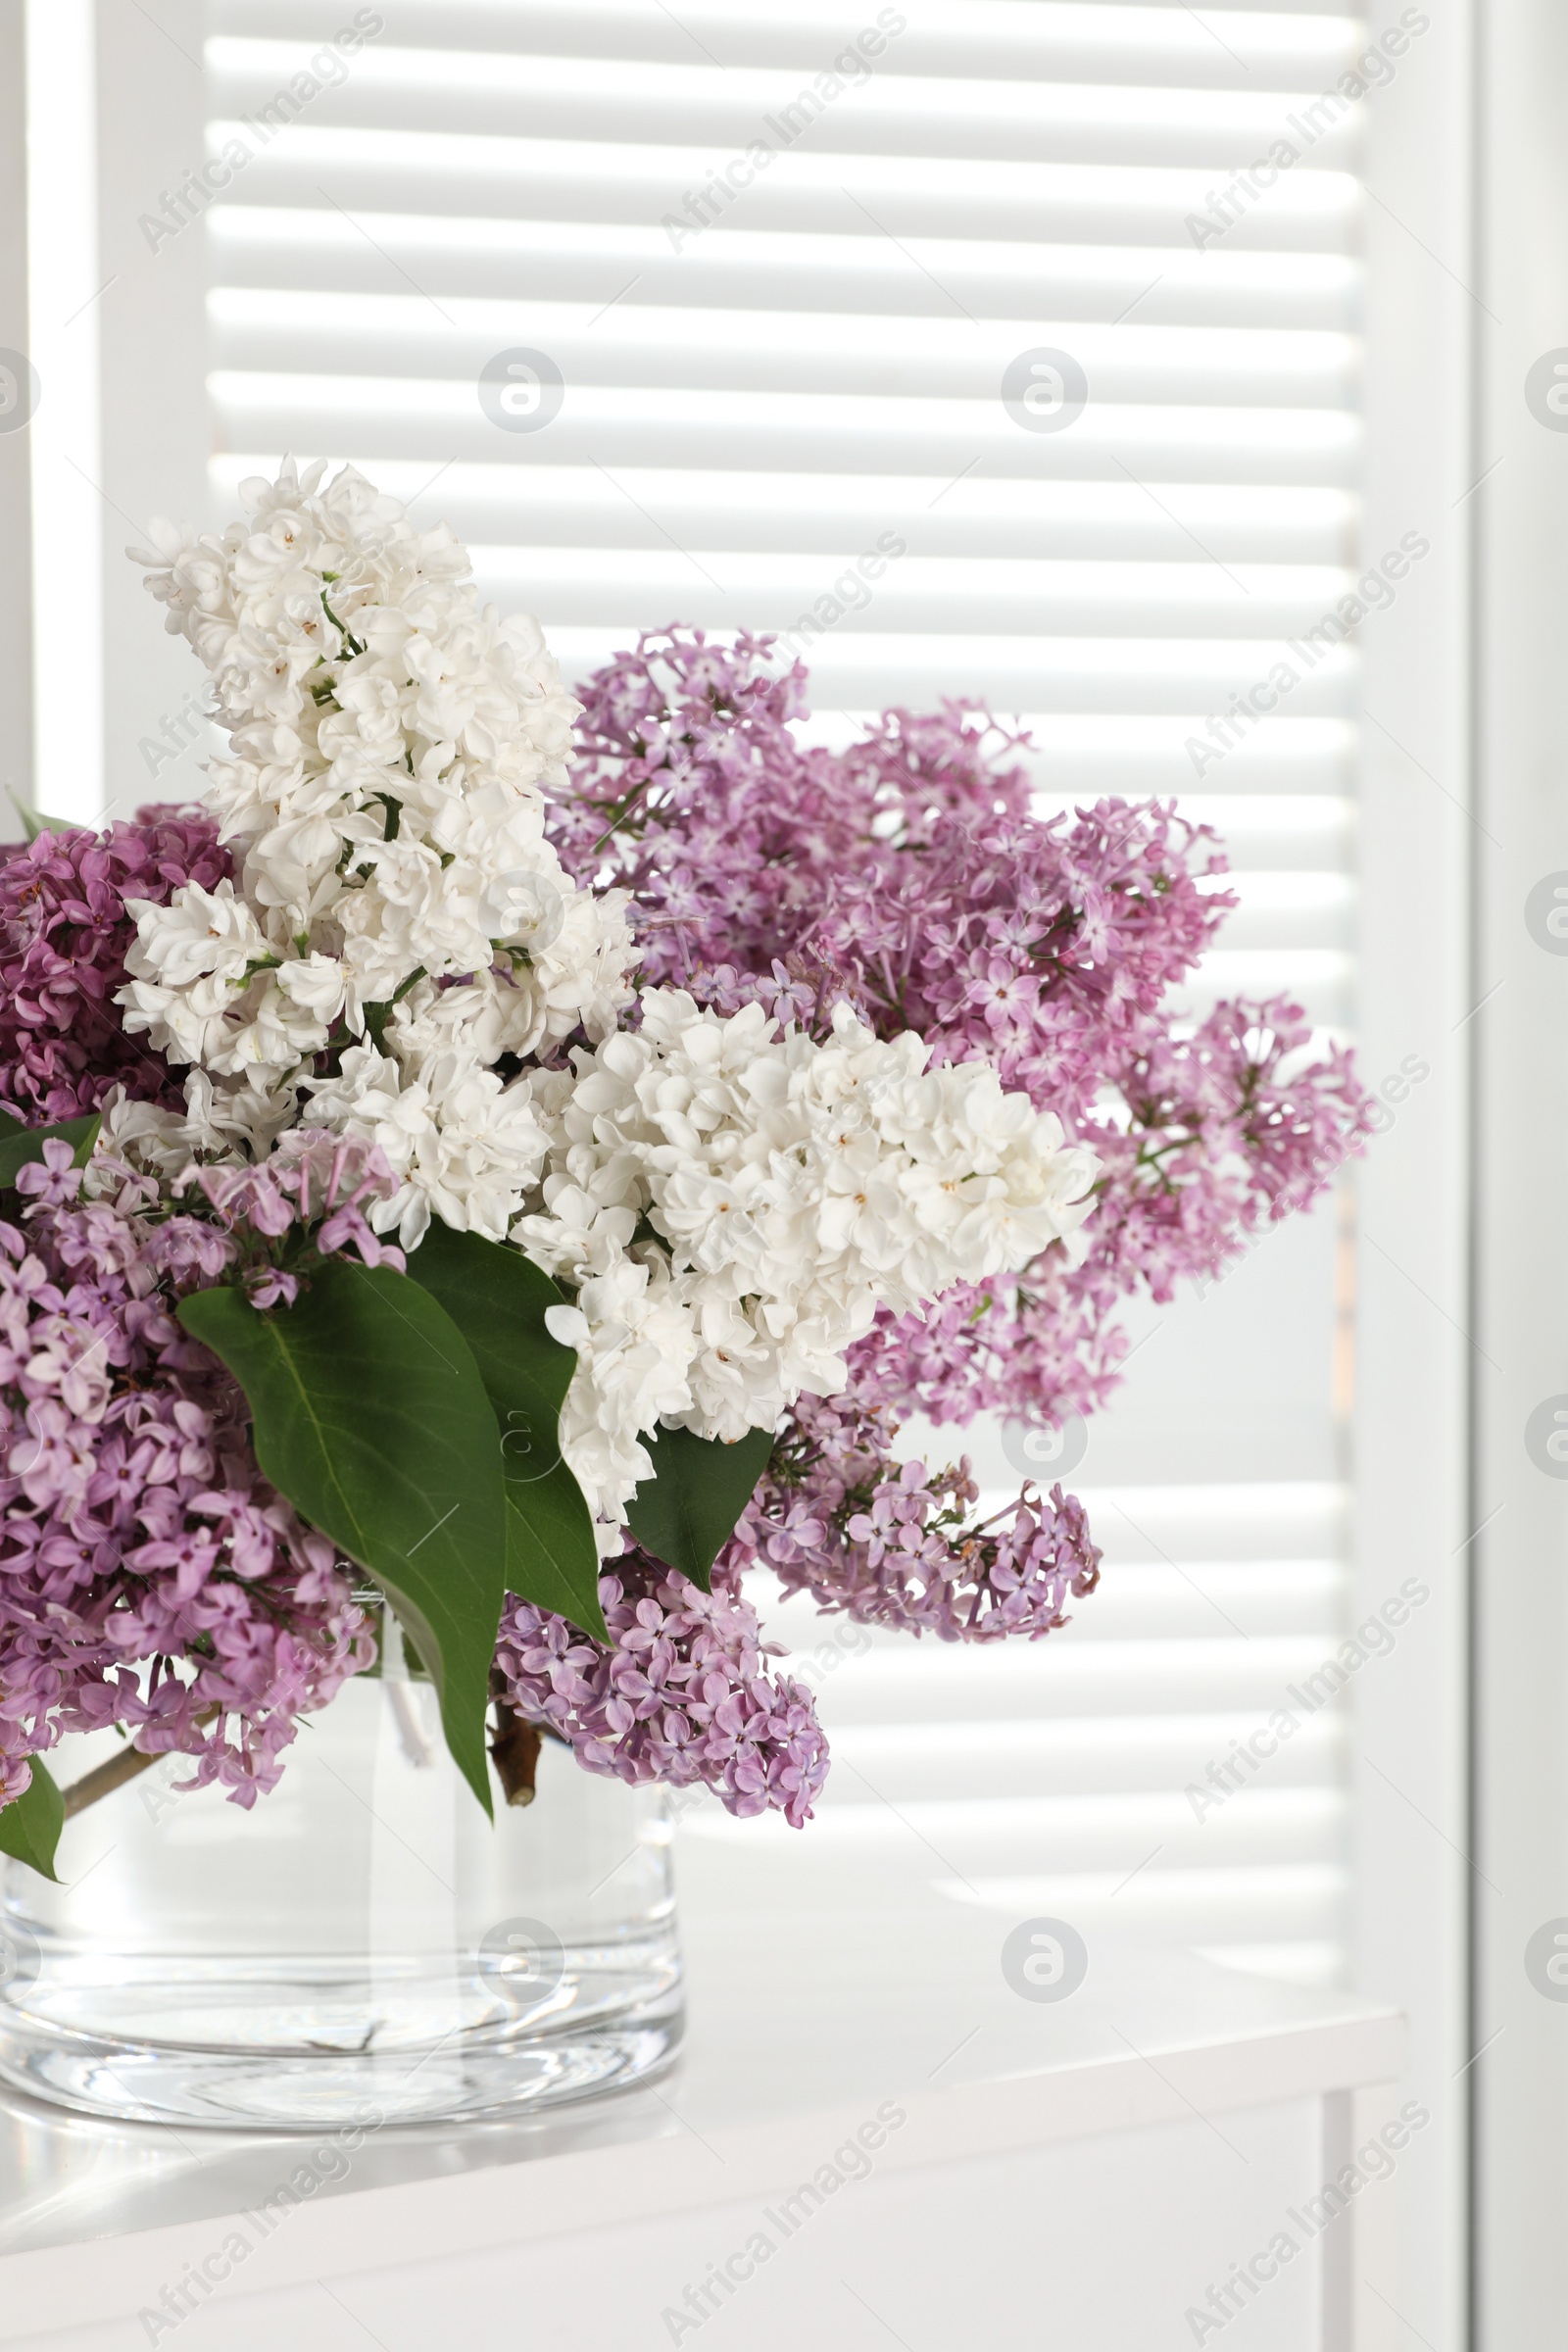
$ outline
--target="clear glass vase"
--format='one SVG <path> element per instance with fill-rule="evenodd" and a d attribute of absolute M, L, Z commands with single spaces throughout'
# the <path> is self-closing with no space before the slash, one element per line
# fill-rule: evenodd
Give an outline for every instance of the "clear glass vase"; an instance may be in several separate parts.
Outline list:
<path fill-rule="evenodd" d="M 544 1740 L 533 1803 L 498 1807 L 493 1828 L 448 1759 L 430 1685 L 398 1677 L 390 1657 L 387 1677 L 359 1678 L 299 1730 L 278 1788 L 246 1813 L 216 1789 L 174 1793 L 189 1765 L 169 1757 L 75 1816 L 61 1840 L 59 1886 L 13 1863 L 0 1881 L 0 2074 L 40 2097 L 114 2118 L 226 2128 L 314 2129 L 330 2124 L 408 2123 L 511 2115 L 625 2086 L 660 2070 L 676 2050 L 683 2018 L 667 1808 L 661 1794 L 584 1772 L 563 1745 Z"/>

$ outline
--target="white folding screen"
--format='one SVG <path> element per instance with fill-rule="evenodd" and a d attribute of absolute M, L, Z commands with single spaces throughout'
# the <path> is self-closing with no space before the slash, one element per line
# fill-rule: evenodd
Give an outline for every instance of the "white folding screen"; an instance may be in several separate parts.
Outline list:
<path fill-rule="evenodd" d="M 67 587 L 42 604 L 36 673 L 54 746 L 44 789 L 110 806 L 194 790 L 201 748 L 183 714 L 200 677 L 120 555 L 156 510 L 226 519 L 237 477 L 295 452 L 355 460 L 474 544 L 487 595 L 537 611 L 574 673 L 665 619 L 796 630 L 827 735 L 884 702 L 979 692 L 1032 727 L 1041 803 L 1167 792 L 1224 832 L 1242 903 L 1193 995 L 1289 988 L 1398 1096 L 1396 1114 L 1338 1201 L 1266 1239 L 1227 1282 L 1135 1324 L 1130 1380 L 1075 1474 L 1108 1553 L 1104 1582 L 1066 1637 L 983 1657 L 767 1613 L 820 1684 L 838 1768 L 811 1843 L 850 1894 L 892 1900 L 910 1872 L 1000 1910 L 1130 1925 L 1299 1976 L 1341 1971 L 1412 2011 L 1411 2094 L 1436 2123 L 1357 2232 L 1366 2345 L 1462 2342 L 1464 2100 L 1500 2064 L 1486 1984 L 1466 2031 L 1463 1918 L 1480 1886 L 1464 1812 L 1466 1570 L 1526 1515 L 1466 1494 L 1467 1382 L 1481 1371 L 1465 1298 L 1467 1059 L 1496 1011 L 1466 952 L 1468 530 L 1500 480 L 1467 415 L 1469 350 L 1491 316 L 1472 289 L 1469 16 L 1376 0 L 1374 37 L 1326 11 L 937 0 L 888 11 L 464 1 L 332 13 L 289 0 L 97 0 L 88 17 L 31 6 L 26 26 L 54 57 L 28 172 L 31 314 L 55 339 L 42 405 L 98 412 L 97 442 L 57 429 L 0 438 L 8 514 L 29 494 L 39 565 Z M 1345 1633 L 1412 1575 L 1432 1589 L 1397 1640 L 1242 1790 L 1198 1818 L 1184 1791 L 1314 1678 Z M 687 1883 L 794 1900 L 790 1838 L 692 1813 Z M 1326 618 L 1407 532 L 1432 543 L 1352 638 Z M 97 58 L 97 236 L 55 122 L 81 147 L 82 79 Z M 1517 2113 L 1485 2143 L 1500 2209 L 1538 2161 Z M 25 348 L 19 237 L 0 224 L 6 347 Z M 102 729 L 81 676 L 102 558 Z M 970 1434 L 988 1491 L 1017 1483 L 995 1430 Z M 1218 724 L 1284 661 L 1298 674 L 1273 707 Z M 25 693 L 12 692 L 5 782 L 25 777 Z M 68 456 L 93 471 L 101 542 L 92 550 Z M 861 600 L 852 567 L 885 534 L 902 542 Z M 541 425 L 517 353 L 561 402 Z"/>
<path fill-rule="evenodd" d="M 1414 8 L 1369 66 L 1362 27 L 1328 12 L 933 0 L 857 13 L 717 4 L 389 0 L 334 23 L 289 0 L 216 0 L 204 42 L 209 177 L 167 187 L 169 239 L 207 239 L 213 519 L 284 450 L 350 459 L 471 543 L 484 595 L 537 612 L 571 675 L 666 620 L 787 631 L 810 666 L 815 728 L 831 739 L 884 704 L 978 694 L 1030 727 L 1041 805 L 1161 793 L 1224 833 L 1242 902 L 1192 996 L 1293 991 L 1326 1030 L 1352 1025 L 1356 658 L 1343 604 L 1358 574 L 1359 93 L 1394 74 L 1426 22 Z M 1332 1203 L 1149 1336 L 1078 1476 L 1108 1554 L 1104 1583 L 1069 1636 L 1011 1655 L 831 1642 L 819 1661 L 840 1768 L 815 1837 L 856 1875 L 917 1869 L 963 1897 L 1136 1926 L 1302 1976 L 1342 1970 L 1348 1913 L 1343 1713 L 1315 1704 L 1266 1776 L 1200 1808 L 1186 1793 L 1304 1687 L 1342 1640 L 1347 1579 L 1348 1256 Z M 970 1437 L 988 1490 L 1015 1483 L 995 1431 Z M 822 1631 L 789 1610 L 778 1623 L 808 1650 Z"/>

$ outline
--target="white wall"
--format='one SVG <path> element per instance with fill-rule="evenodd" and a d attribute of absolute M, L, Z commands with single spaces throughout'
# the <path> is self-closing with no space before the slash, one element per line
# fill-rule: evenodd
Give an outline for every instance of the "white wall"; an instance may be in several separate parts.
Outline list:
<path fill-rule="evenodd" d="M 27 427 L 0 431 L 0 839 L 17 839 L 21 829 L 10 798 L 28 799 L 31 776 L 30 437 Z M 24 354 L 28 346 L 24 127 L 24 13 L 21 0 L 0 0 L 0 347 Z"/>
<path fill-rule="evenodd" d="M 1568 76 L 1568 20 L 1554 0 L 1482 0 L 1477 67 L 1483 191 L 1478 251 L 1480 466 L 1495 466 L 1477 502 L 1477 759 L 1485 838 L 1478 860 L 1478 991 L 1496 991 L 1477 1021 L 1475 1336 L 1479 1351 L 1475 1518 L 1490 1522 L 1478 1544 L 1475 1631 L 1480 1779 L 1476 1819 L 1477 2043 L 1497 2037 L 1474 2069 L 1479 2170 L 1477 2346 L 1488 2352 L 1561 2339 L 1568 2288 L 1568 2003 L 1544 1997 L 1525 1974 L 1527 1941 L 1542 1925 L 1568 1913 L 1568 1484 L 1537 1467 L 1524 1444 L 1530 1414 L 1568 1388 L 1568 962 L 1527 928 L 1526 900 L 1541 878 L 1568 868 L 1568 804 L 1561 683 L 1568 619 L 1568 432 L 1547 428 L 1525 405 L 1526 375 L 1541 356 L 1568 345 L 1568 161 L 1561 128 Z"/>
<path fill-rule="evenodd" d="M 1369 310 L 1364 553 L 1370 562 L 1413 529 L 1432 540 L 1432 553 L 1364 629 L 1359 1061 L 1373 1085 L 1412 1054 L 1431 1067 L 1357 1168 L 1355 1621 L 1416 1575 L 1433 1591 L 1377 1672 L 1357 1679 L 1353 1744 L 1357 1989 L 1398 2001 L 1412 2018 L 1410 2071 L 1395 2097 L 1419 2096 L 1435 2116 L 1361 2263 L 1358 2352 L 1425 2343 L 1441 2352 L 1466 2344 L 1466 2042 L 1468 1532 L 1467 1398 L 1476 1357 L 1467 1339 L 1467 1156 L 1474 991 L 1468 937 L 1468 879 L 1479 834 L 1469 816 L 1469 681 L 1470 354 L 1476 310 L 1469 294 L 1469 18 L 1462 3 L 1440 11 L 1370 106 L 1365 211 Z M 1375 30 L 1397 22 L 1397 8 L 1373 9 Z"/>
<path fill-rule="evenodd" d="M 161 736 L 163 719 L 202 693 L 206 683 L 184 640 L 164 634 L 161 612 L 141 586 L 142 572 L 123 556 L 154 513 L 200 524 L 206 517 L 209 428 L 206 410 L 205 228 L 199 220 L 151 247 L 139 219 L 204 156 L 203 9 L 200 0 L 159 0 L 155 18 L 119 0 L 99 0 L 98 242 L 107 288 L 101 304 L 105 366 L 101 411 L 103 479 L 107 497 L 99 515 L 103 551 L 105 799 L 115 814 L 129 815 L 141 800 L 185 798 L 198 792 L 205 743 L 190 745 L 173 768 L 138 747 Z"/>

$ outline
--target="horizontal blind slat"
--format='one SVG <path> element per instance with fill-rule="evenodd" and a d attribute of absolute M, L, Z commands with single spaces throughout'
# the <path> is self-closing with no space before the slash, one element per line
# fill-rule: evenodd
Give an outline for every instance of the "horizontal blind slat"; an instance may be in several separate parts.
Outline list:
<path fill-rule="evenodd" d="M 1085 0 L 969 0 L 956 14 L 941 0 L 909 0 L 897 11 L 906 24 L 873 61 L 877 76 L 932 75 L 946 80 L 992 74 L 1052 81 L 1070 76 L 1074 67 L 1155 69 L 1160 80 L 1238 86 L 1253 74 L 1268 73 L 1283 86 L 1316 89 L 1361 46 L 1361 30 L 1335 0 L 1272 7 L 1264 0 L 1221 0 L 1197 11 L 1180 0 L 1134 6 L 1085 4 Z M 745 66 L 819 71 L 862 24 L 820 0 L 786 7 L 770 0 L 686 0 L 678 17 L 649 0 L 383 0 L 384 38 L 393 44 L 488 55 L 504 49 L 541 57 L 599 56 L 689 66 L 701 53 L 730 70 Z M 215 38 L 285 38 L 318 46 L 322 23 L 313 0 L 216 0 L 208 19 Z"/>
<path fill-rule="evenodd" d="M 885 237 L 726 229 L 675 254 L 665 231 L 626 220 L 413 214 L 396 202 L 373 208 L 351 190 L 352 215 L 321 202 L 318 179 L 299 203 L 219 201 L 205 217 L 223 284 L 382 294 L 429 284 L 443 297 L 618 303 L 634 278 L 641 302 L 750 311 L 763 303 L 776 313 L 953 318 L 956 295 L 971 318 L 1032 323 L 1043 315 L 1115 322 L 1135 305 L 1145 322 L 1346 329 L 1355 325 L 1356 271 L 1348 254 L 1234 241 L 1199 254 L 1171 222 L 1103 221 L 1104 237 L 1092 245 L 1082 211 L 1055 242 L 924 242 L 921 270 Z"/>

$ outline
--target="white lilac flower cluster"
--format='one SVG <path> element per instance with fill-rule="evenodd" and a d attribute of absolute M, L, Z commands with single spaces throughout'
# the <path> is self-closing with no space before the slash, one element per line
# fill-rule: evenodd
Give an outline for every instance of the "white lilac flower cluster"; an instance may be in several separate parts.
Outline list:
<path fill-rule="evenodd" d="M 767 1425 L 803 1392 L 831 1396 L 847 1385 L 844 1350 L 868 1331 L 879 1303 L 906 1312 L 954 1286 L 1026 1264 L 1054 1240 L 1069 1245 L 1090 1211 L 1097 1159 L 980 1062 L 929 1068 L 926 1045 L 910 1031 L 882 1043 L 841 1005 L 826 1044 L 778 1026 L 755 1004 L 725 1018 L 674 989 L 644 993 L 641 1028 L 572 1054 L 574 1070 L 539 1072 L 532 1081 L 539 1116 L 553 1138 L 541 1212 L 523 1216 L 514 1234 L 537 1264 L 577 1288 L 577 1305 L 549 1310 L 551 1329 L 579 1354 L 561 1423 L 563 1451 L 601 1521 L 613 1528 L 636 1485 L 653 1471 L 639 1436 L 663 1420 L 726 1442 Z"/>
<path fill-rule="evenodd" d="M 606 1556 L 618 1550 L 627 1500 L 654 1467 L 642 1440 L 662 1422 L 727 1441 L 767 1426 L 801 1394 L 835 1395 L 847 1384 L 845 1353 L 884 1304 L 901 1312 L 1068 1245 L 1089 1212 L 1097 1160 L 979 1061 L 928 1068 L 929 1049 L 913 1032 L 883 1043 L 842 1007 L 825 1044 L 778 1026 L 755 1004 L 724 1017 L 674 989 L 644 992 L 638 1027 L 620 1027 L 634 956 L 623 893 L 578 889 L 544 834 L 545 787 L 563 782 L 576 706 L 532 621 L 478 612 L 466 553 L 446 529 L 416 533 L 399 505 L 348 467 L 328 483 L 286 465 L 277 482 L 245 484 L 249 522 L 202 540 L 160 528 L 149 583 L 212 672 L 231 756 L 212 763 L 208 799 L 234 858 L 235 880 L 175 888 L 166 906 L 135 900 L 123 1024 L 189 1072 L 184 1118 L 145 1102 L 112 1104 L 106 1123 L 117 1150 L 172 1175 L 192 1157 L 260 1160 L 288 1127 L 326 1128 L 379 1147 L 398 1182 L 370 1222 L 416 1248 L 431 1218 L 516 1244 L 575 1296 L 549 1320 L 579 1359 L 560 1424 L 564 1453 L 588 1497 Z M 568 1068 L 540 1066 L 551 1048 L 576 1035 Z"/>
<path fill-rule="evenodd" d="M 381 1218 L 411 1246 L 433 1214 L 500 1240 L 541 1165 L 545 1147 L 515 1061 L 580 1029 L 597 1038 L 613 1028 L 634 955 L 620 894 L 577 890 L 544 835 L 544 786 L 562 782 L 576 710 L 534 620 L 478 610 L 467 555 L 446 527 L 418 533 L 399 504 L 348 467 L 323 486 L 320 466 L 242 486 L 250 520 L 204 539 L 157 525 L 148 583 L 211 672 L 231 757 L 212 762 L 207 798 L 234 858 L 236 881 L 176 889 L 167 906 L 128 900 L 137 923 L 123 1021 L 175 1062 L 196 1064 L 188 1122 L 171 1144 L 261 1150 L 298 1119 L 378 1142 L 402 1183 Z M 315 1077 L 314 1057 L 339 1047 L 334 1075 Z"/>

